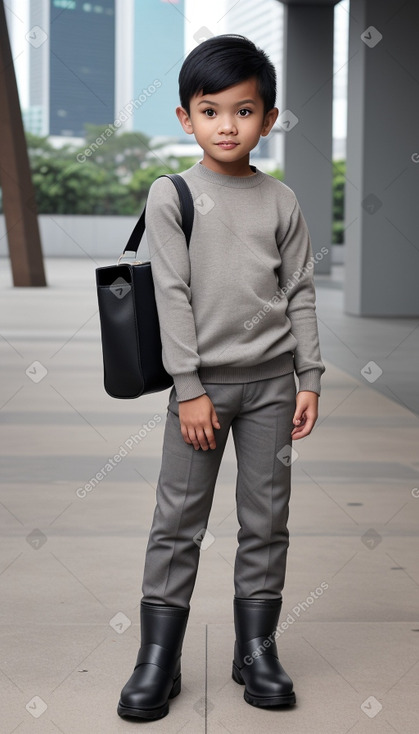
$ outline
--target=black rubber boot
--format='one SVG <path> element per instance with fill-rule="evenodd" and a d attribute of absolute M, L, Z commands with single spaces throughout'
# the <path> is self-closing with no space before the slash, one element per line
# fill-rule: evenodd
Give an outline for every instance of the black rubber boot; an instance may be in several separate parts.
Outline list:
<path fill-rule="evenodd" d="M 244 698 L 249 704 L 259 707 L 270 707 L 297 703 L 293 688 L 293 682 L 284 670 L 279 662 L 275 635 L 282 603 L 281 599 L 264 600 L 254 599 L 242 599 L 234 597 L 234 617 L 236 636 L 232 676 L 237 683 L 245 685 Z"/>
<path fill-rule="evenodd" d="M 168 700 L 178 695 L 181 689 L 181 669 L 180 662 L 182 645 L 190 609 L 148 603 L 141 601 L 141 644 L 133 674 L 122 690 L 117 712 L 121 716 L 141 718 L 151 720 L 163 718 L 169 711 Z"/>

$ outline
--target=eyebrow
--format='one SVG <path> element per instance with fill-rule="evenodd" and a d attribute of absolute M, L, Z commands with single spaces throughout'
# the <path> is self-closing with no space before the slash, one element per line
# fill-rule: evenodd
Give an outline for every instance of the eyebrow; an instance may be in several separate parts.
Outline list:
<path fill-rule="evenodd" d="M 248 99 L 240 101 L 236 105 L 238 106 L 242 106 L 242 105 L 251 103 L 252 104 L 256 104 L 254 100 L 252 99 Z M 210 104 L 213 106 L 219 106 L 219 103 L 214 102 L 209 100 L 201 100 L 198 104 L 198 106 L 202 104 Z"/>

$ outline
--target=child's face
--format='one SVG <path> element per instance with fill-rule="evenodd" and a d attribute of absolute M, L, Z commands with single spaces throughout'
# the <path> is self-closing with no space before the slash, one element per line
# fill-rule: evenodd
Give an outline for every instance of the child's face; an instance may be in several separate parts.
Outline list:
<path fill-rule="evenodd" d="M 190 116 L 179 106 L 176 111 L 183 128 L 189 134 L 194 134 L 197 142 L 204 150 L 203 164 L 216 172 L 234 175 L 250 175 L 249 160 L 250 151 L 255 148 L 261 136 L 268 135 L 277 118 L 278 111 L 275 107 L 265 115 L 263 101 L 259 93 L 256 78 L 252 78 L 214 94 L 196 95 L 190 99 Z"/>

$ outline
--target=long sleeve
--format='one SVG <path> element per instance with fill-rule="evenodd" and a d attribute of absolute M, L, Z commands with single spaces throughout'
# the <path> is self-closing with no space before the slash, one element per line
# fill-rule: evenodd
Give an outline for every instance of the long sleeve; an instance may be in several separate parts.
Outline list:
<path fill-rule="evenodd" d="M 168 178 L 160 178 L 153 183 L 149 193 L 146 212 L 146 228 L 157 308 L 159 317 L 162 345 L 162 355 L 164 367 L 173 378 L 178 401 L 188 400 L 206 393 L 198 375 L 200 360 L 198 352 L 195 322 L 191 304 L 190 273 L 190 263 L 188 250 L 182 229 L 178 195 L 173 183 Z"/>
<path fill-rule="evenodd" d="M 315 392 L 320 396 L 320 379 L 325 369 L 320 354 L 317 319 L 316 314 L 316 297 L 313 277 L 314 261 L 308 228 L 297 200 L 291 215 L 289 228 L 283 240 L 279 245 L 279 250 L 282 262 L 278 272 L 279 285 L 288 299 L 287 315 L 291 323 L 291 332 L 297 340 L 297 345 L 294 351 L 295 370 L 299 380 L 299 391 L 307 390 Z"/>
<path fill-rule="evenodd" d="M 146 231 L 161 332 L 163 365 L 173 378 L 178 402 L 193 399 L 206 393 L 205 384 L 248 382 L 276 377 L 296 371 L 300 390 L 312 390 L 320 395 L 320 376 L 325 369 L 320 356 L 312 272 L 313 260 L 308 230 L 293 191 L 280 181 L 256 169 L 253 175 L 238 177 L 217 173 L 198 163 L 182 173 L 196 203 L 189 252 L 182 229 L 179 198 L 176 188 L 168 178 L 159 178 L 151 186 L 147 202 Z"/>

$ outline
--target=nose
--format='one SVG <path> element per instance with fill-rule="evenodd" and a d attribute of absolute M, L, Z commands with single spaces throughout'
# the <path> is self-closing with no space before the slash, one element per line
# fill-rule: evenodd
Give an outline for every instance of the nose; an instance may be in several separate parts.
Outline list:
<path fill-rule="evenodd" d="M 233 116 L 229 114 L 225 114 L 219 117 L 218 133 L 222 134 L 237 134 L 237 129 L 236 124 Z"/>

